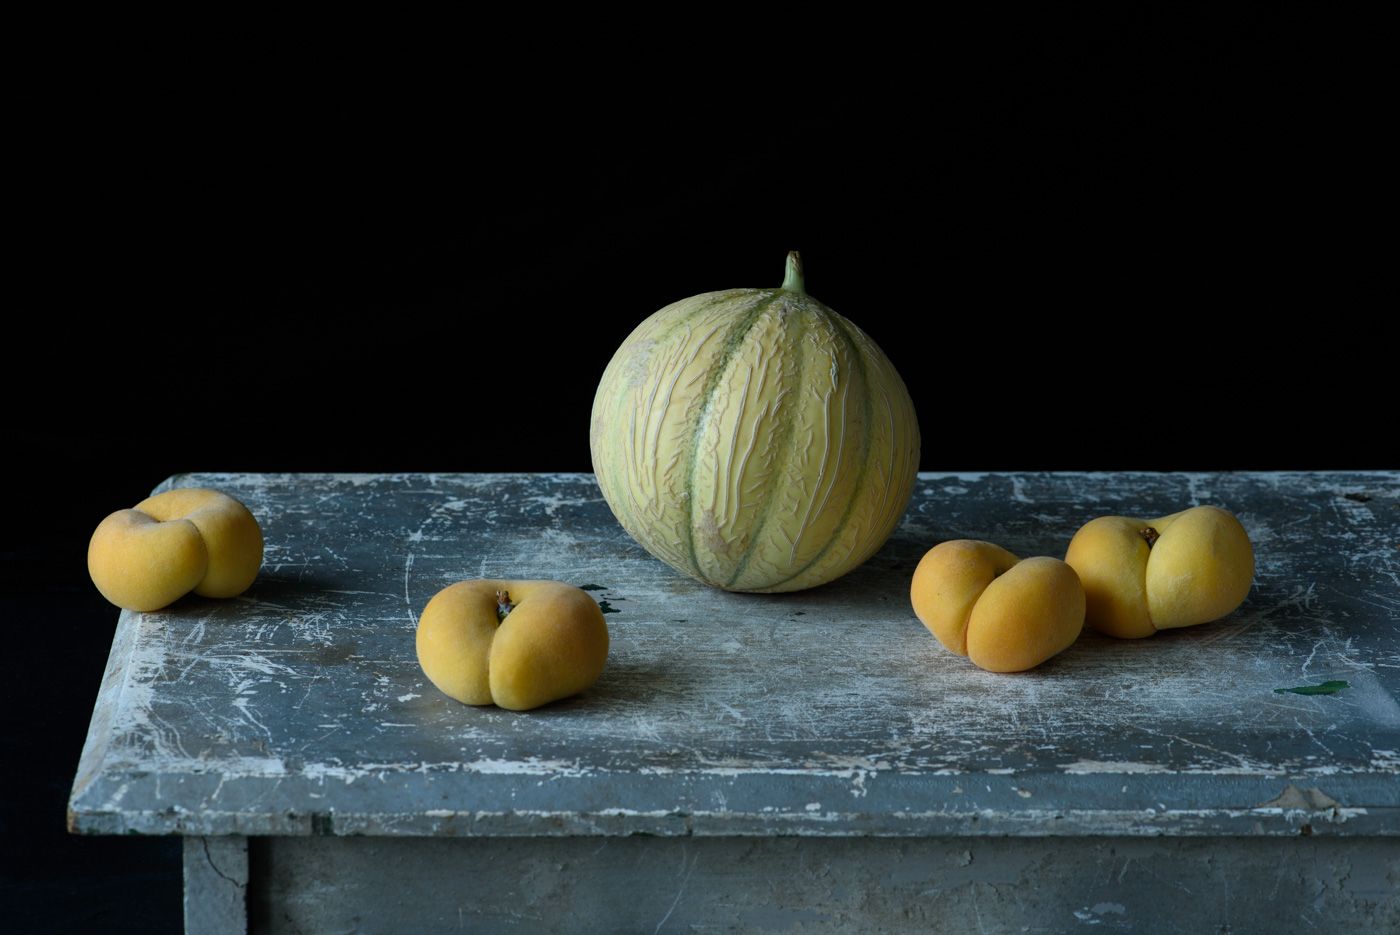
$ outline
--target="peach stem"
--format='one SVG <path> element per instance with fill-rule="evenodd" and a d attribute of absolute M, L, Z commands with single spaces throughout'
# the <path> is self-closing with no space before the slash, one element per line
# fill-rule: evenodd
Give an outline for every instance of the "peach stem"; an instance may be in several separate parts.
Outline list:
<path fill-rule="evenodd" d="M 508 591 L 504 590 L 496 590 L 498 620 L 503 620 L 514 609 L 515 604 L 511 602 Z"/>

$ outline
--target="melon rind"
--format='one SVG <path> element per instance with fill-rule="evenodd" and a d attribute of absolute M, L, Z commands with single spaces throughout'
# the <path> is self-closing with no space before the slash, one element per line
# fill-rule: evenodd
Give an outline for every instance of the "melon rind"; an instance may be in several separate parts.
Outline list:
<path fill-rule="evenodd" d="M 636 327 L 609 362 L 595 395 L 590 438 L 594 468 L 602 493 L 621 524 L 648 552 L 687 575 L 725 590 L 756 592 L 794 591 L 826 583 L 857 567 L 878 550 L 897 526 L 913 491 L 920 446 L 917 419 L 907 389 L 885 353 L 855 324 L 803 293 L 779 289 L 742 289 L 698 295 L 663 308 Z"/>

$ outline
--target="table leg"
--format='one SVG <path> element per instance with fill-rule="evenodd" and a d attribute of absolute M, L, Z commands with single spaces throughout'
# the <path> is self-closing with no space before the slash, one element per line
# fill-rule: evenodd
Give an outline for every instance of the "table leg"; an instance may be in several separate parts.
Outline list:
<path fill-rule="evenodd" d="M 186 935 L 244 935 L 247 931 L 247 907 L 248 857 L 247 839 L 241 836 L 209 837 L 188 836 L 184 840 L 183 864 L 184 880 L 184 923 Z"/>

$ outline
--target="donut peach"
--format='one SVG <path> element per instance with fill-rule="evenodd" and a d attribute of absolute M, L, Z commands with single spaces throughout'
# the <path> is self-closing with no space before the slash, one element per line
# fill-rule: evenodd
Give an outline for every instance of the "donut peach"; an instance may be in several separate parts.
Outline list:
<path fill-rule="evenodd" d="M 1087 625 L 1107 634 L 1125 638 L 1147 637 L 1162 629 L 1191 626 L 1217 620 L 1239 608 L 1251 588 L 1255 566 L 1252 546 L 1246 532 L 1236 516 L 1216 506 L 1198 506 L 1169 516 L 1146 520 L 1115 516 L 1098 517 L 1083 525 L 1070 542 L 1065 558 L 1081 578 L 1087 595 Z"/>
<path fill-rule="evenodd" d="M 191 591 L 204 597 L 229 598 L 244 592 L 255 579 L 263 558 L 263 537 L 257 521 L 242 503 L 223 493 L 209 489 L 187 488 L 168 491 L 144 500 L 134 508 L 116 511 L 99 524 L 88 545 L 88 568 L 92 580 L 104 597 L 117 606 L 134 611 L 150 611 L 163 608 Z"/>
<path fill-rule="evenodd" d="M 987 541 L 954 540 L 941 543 L 926 553 L 915 572 L 911 587 L 911 600 L 916 615 L 946 648 L 971 660 L 977 666 L 996 673 L 1031 669 L 1070 646 L 1081 633 L 1085 614 L 1085 595 L 1073 568 L 1054 558 L 1038 557 L 1021 560 L 1007 550 Z"/>
<path fill-rule="evenodd" d="M 583 590 L 557 581 L 475 579 L 452 584 L 434 596 L 422 612 L 416 632 L 416 649 L 421 668 L 432 683 L 451 698 L 469 705 L 492 705 L 513 710 L 526 710 L 578 693 L 593 684 L 602 672 L 609 647 L 608 631 L 600 606 Z"/>

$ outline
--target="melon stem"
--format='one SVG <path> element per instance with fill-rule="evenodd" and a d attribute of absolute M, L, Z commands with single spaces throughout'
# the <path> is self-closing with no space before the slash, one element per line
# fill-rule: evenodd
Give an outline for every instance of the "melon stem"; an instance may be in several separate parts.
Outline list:
<path fill-rule="evenodd" d="M 805 295 L 805 287 L 802 262 L 798 251 L 790 251 L 787 256 L 784 280 L 780 289 Z"/>

